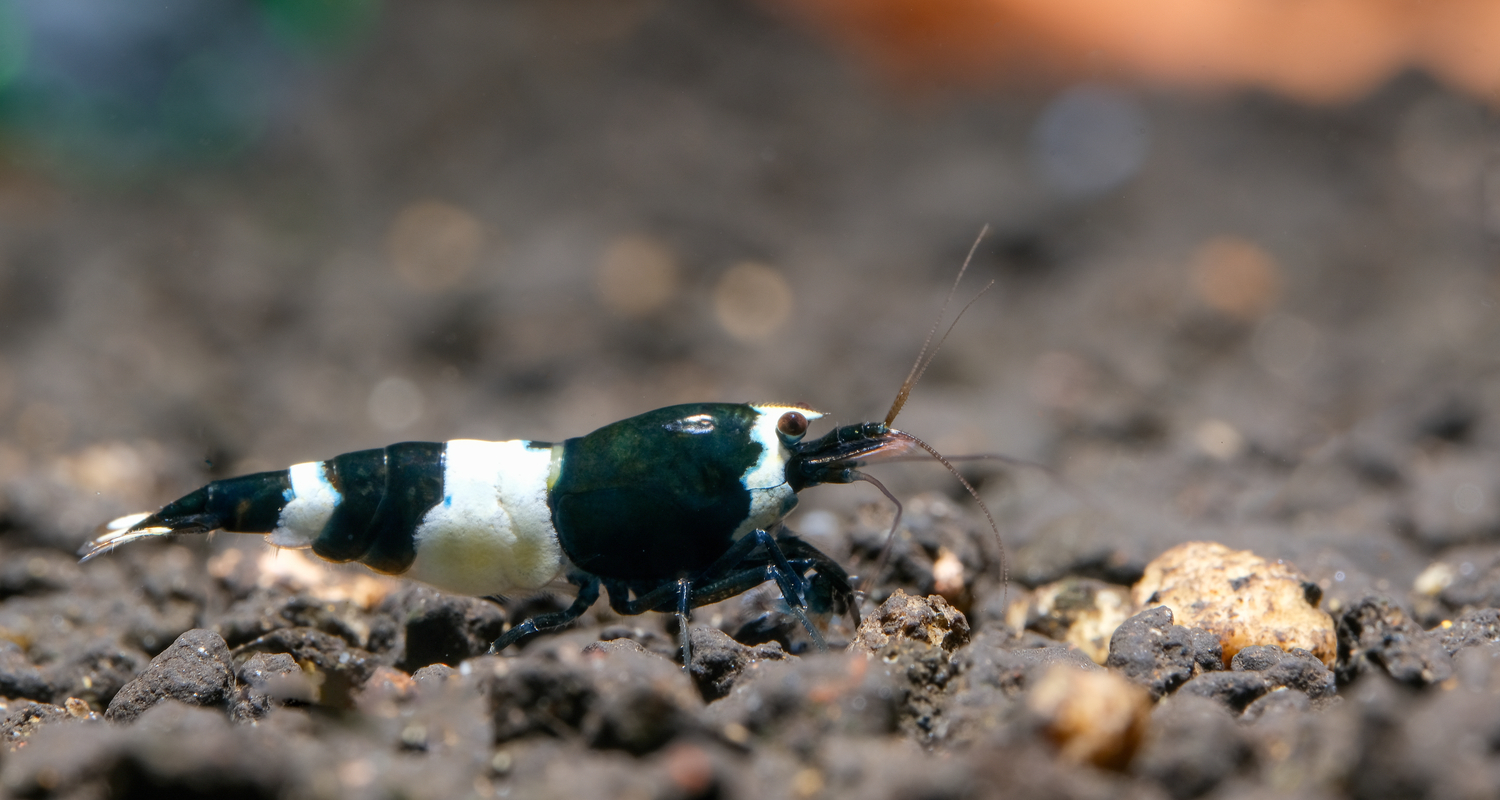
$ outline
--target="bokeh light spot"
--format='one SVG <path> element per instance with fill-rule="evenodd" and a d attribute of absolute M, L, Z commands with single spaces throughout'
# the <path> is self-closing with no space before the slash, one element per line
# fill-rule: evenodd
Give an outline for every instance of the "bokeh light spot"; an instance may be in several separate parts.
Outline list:
<path fill-rule="evenodd" d="M 679 285 L 677 264 L 673 253 L 665 244 L 650 238 L 632 235 L 618 238 L 607 247 L 599 263 L 596 275 L 596 288 L 601 303 L 613 313 L 628 320 L 642 318 L 666 306 L 676 296 Z"/>
<path fill-rule="evenodd" d="M 773 267 L 755 262 L 743 262 L 730 268 L 720 279 L 714 290 L 714 303 L 716 318 L 723 329 L 736 340 L 747 343 L 764 341 L 781 328 L 790 316 L 793 303 L 792 292 L 781 272 Z"/>
<path fill-rule="evenodd" d="M 1199 424 L 1194 432 L 1194 438 L 1200 450 L 1214 458 L 1223 461 L 1231 461 L 1243 452 L 1245 445 L 1244 437 L 1234 426 L 1222 420 L 1210 419 Z"/>
<path fill-rule="evenodd" d="M 473 215 L 458 206 L 434 200 L 424 200 L 409 205 L 398 214 L 391 227 L 388 237 L 389 254 L 396 272 L 407 284 L 421 291 L 433 292 L 451 287 L 470 271 L 478 259 L 484 244 L 484 228 Z"/>
<path fill-rule="evenodd" d="M 367 401 L 367 410 L 370 420 L 381 429 L 393 432 L 405 429 L 422 417 L 424 397 L 419 387 L 407 379 L 392 376 L 383 379 L 374 386 Z"/>
<path fill-rule="evenodd" d="M 1473 483 L 1465 483 L 1458 486 L 1453 492 L 1452 499 L 1455 510 L 1462 514 L 1471 516 L 1477 514 L 1484 508 L 1486 501 L 1486 494 L 1483 489 Z"/>
<path fill-rule="evenodd" d="M 1144 112 L 1132 98 L 1122 92 L 1094 84 L 1083 84 L 1069 89 L 1058 96 L 1045 108 L 1032 131 L 1031 158 L 1038 173 L 1046 184 L 1064 195 L 1079 197 L 1097 196 L 1120 186 L 1138 172 L 1149 150 L 1150 139 L 1149 124 Z"/>
<path fill-rule="evenodd" d="M 1281 287 L 1281 271 L 1276 262 L 1266 251 L 1249 241 L 1235 237 L 1215 237 L 1198 249 L 1192 264 L 1193 286 L 1202 302 L 1221 314 L 1247 321 L 1258 319 L 1274 305 L 1279 296 Z"/>
<path fill-rule="evenodd" d="M 1435 192 L 1461 192 L 1469 190 L 1483 174 L 1486 163 L 1490 158 L 1496 133 L 1481 107 L 1450 97 L 1441 96 L 1426 99 L 1414 105 L 1402 118 L 1397 132 L 1396 153 L 1398 162 L 1409 177 L 1420 186 Z"/>

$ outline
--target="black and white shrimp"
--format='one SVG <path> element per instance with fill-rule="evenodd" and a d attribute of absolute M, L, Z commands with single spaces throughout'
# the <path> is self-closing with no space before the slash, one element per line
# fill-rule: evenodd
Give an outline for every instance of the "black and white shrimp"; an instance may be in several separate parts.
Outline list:
<path fill-rule="evenodd" d="M 811 422 L 825 415 L 803 404 L 692 403 L 653 410 L 557 443 L 526 440 L 406 442 L 210 483 L 153 513 L 122 518 L 82 548 L 85 561 L 129 541 L 160 535 L 217 531 L 264 534 L 275 547 L 306 548 L 330 562 L 352 562 L 460 595 L 499 596 L 538 591 L 561 576 L 578 588 L 577 599 L 565 610 L 528 619 L 507 630 L 490 648 L 496 653 L 529 634 L 566 625 L 584 613 L 605 590 L 612 608 L 623 616 L 658 611 L 678 613 L 685 664 L 688 658 L 686 617 L 691 609 L 740 594 L 774 580 L 793 614 L 821 649 L 827 646 L 805 610 L 848 614 L 857 627 L 859 615 L 850 576 L 838 563 L 789 531 L 782 523 L 803 490 L 822 484 L 873 483 L 894 500 L 861 466 L 924 451 L 942 460 L 934 449 L 891 424 L 929 359 L 925 347 L 885 420 L 841 426 L 816 439 L 806 439 Z"/>

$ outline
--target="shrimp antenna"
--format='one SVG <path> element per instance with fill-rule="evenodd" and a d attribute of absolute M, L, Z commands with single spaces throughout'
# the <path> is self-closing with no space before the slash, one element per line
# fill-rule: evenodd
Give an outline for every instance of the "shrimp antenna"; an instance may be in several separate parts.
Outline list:
<path fill-rule="evenodd" d="M 922 440 L 906 432 L 892 429 L 890 435 L 921 448 L 945 467 L 969 493 L 983 512 L 994 534 L 997 545 L 1002 589 L 1002 609 L 1008 605 L 1008 584 L 1009 564 L 1003 540 L 994 517 L 974 486 L 960 474 L 947 457 Z M 867 595 L 875 579 L 884 568 L 889 556 L 896 531 L 902 516 L 902 505 L 880 482 L 863 473 L 856 472 L 853 477 L 873 484 L 896 505 L 897 512 L 884 547 L 873 571 L 861 583 L 860 591 Z"/>
<path fill-rule="evenodd" d="M 1056 486 L 1087 508 L 1100 511 L 1104 505 L 1086 489 L 1077 485 L 1052 467 L 1030 460 L 1000 454 L 986 453 L 977 454 L 945 455 L 944 458 L 951 462 L 994 461 L 1013 468 L 1034 470 L 1043 474 Z M 924 461 L 928 460 L 928 455 L 910 454 L 885 457 L 881 459 L 881 463 L 890 463 Z"/>
<path fill-rule="evenodd" d="M 988 234 L 989 228 L 987 223 L 982 228 L 971 247 L 940 310 L 909 373 L 885 418 L 885 425 L 891 425 L 905 404 L 913 388 L 920 379 L 946 339 L 968 308 L 994 285 L 993 279 L 973 297 L 960 311 L 934 347 L 933 339 L 963 277 L 971 263 L 979 245 Z"/>
<path fill-rule="evenodd" d="M 875 580 L 883 571 L 890 555 L 895 534 L 898 528 L 903 515 L 904 509 L 900 501 L 879 481 L 872 476 L 856 470 L 852 473 L 855 479 L 873 484 L 889 500 L 893 503 L 896 509 L 896 513 L 879 558 L 871 571 L 861 582 L 858 593 L 868 595 L 873 586 Z"/>
<path fill-rule="evenodd" d="M 966 311 L 995 284 L 993 279 L 969 300 L 934 345 L 933 340 L 962 279 L 971 263 L 979 245 L 988 234 L 990 227 L 986 224 L 982 228 L 971 247 L 909 373 L 885 418 L 885 426 L 890 426 L 904 406 L 911 392 Z M 1009 565 L 1002 538 L 993 516 L 972 484 L 961 475 L 951 462 L 934 448 L 914 436 L 891 428 L 889 434 L 918 446 L 944 465 L 972 496 L 983 512 L 994 533 L 998 549 L 1002 586 L 1002 607 L 1008 600 L 1008 579 Z M 861 593 L 867 594 L 887 562 L 903 512 L 902 504 L 879 481 L 863 473 L 855 472 L 853 478 L 874 484 L 896 507 L 896 514 L 880 556 L 872 572 L 861 581 Z"/>

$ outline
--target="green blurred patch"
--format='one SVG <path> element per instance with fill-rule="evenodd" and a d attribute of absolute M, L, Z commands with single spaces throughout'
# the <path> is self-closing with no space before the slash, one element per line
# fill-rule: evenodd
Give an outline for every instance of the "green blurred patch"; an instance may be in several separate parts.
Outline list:
<path fill-rule="evenodd" d="M 26 30 L 14 5 L 10 0 L 0 0 L 0 90 L 15 80 L 25 65 L 27 54 L 27 41 Z"/>
<path fill-rule="evenodd" d="M 257 140 L 264 130 L 271 102 L 270 93 L 260 78 L 244 60 L 210 53 L 202 53 L 176 66 L 161 95 L 158 121 L 167 151 L 212 161 L 237 156 Z"/>
<path fill-rule="evenodd" d="M 22 162 L 88 183 L 130 183 L 178 168 L 235 161 L 262 138 L 280 101 L 300 75 L 320 68 L 325 59 L 344 56 L 366 39 L 380 18 L 381 0 L 257 0 L 192 8 L 188 3 L 148 18 L 151 25 L 124 28 L 102 53 L 66 47 L 66 33 L 53 24 L 51 40 L 32 27 L 36 8 L 18 0 L 0 0 L 0 161 Z M 83 16 L 73 22 L 93 36 L 100 31 Z M 121 0 L 85 0 L 78 10 Z M 96 66 L 114 64 L 114 72 Z"/>
<path fill-rule="evenodd" d="M 380 9 L 380 0 L 257 0 L 265 21 L 273 35 L 285 45 L 316 52 L 337 51 L 350 46 L 360 40 L 374 25 Z"/>

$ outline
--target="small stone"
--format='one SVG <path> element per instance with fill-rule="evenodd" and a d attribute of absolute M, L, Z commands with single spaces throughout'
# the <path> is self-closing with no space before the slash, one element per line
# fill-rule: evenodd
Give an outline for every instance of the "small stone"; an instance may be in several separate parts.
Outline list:
<path fill-rule="evenodd" d="M 1300 713 L 1312 710 L 1313 705 L 1308 695 L 1301 692 L 1284 689 L 1269 691 L 1253 702 L 1242 713 L 1241 718 L 1249 723 L 1266 716 L 1284 713 Z"/>
<path fill-rule="evenodd" d="M 1085 671 L 1097 671 L 1100 667 L 1084 654 L 1073 647 L 1055 646 L 1032 648 L 1019 648 L 1007 651 L 1010 663 L 1017 665 L 1028 673 L 1029 677 L 1034 677 L 1056 665 L 1067 665 Z"/>
<path fill-rule="evenodd" d="M 1032 594 L 1027 609 L 1025 627 L 1039 632 L 1055 640 L 1076 646 L 1097 663 L 1102 664 L 1108 658 L 1110 637 L 1118 626 L 1128 618 L 1131 606 L 1129 589 L 1088 578 L 1066 578 L 1059 581 L 1038 587 Z"/>
<path fill-rule="evenodd" d="M 1268 691 L 1286 688 L 1296 689 L 1315 701 L 1330 698 L 1336 693 L 1336 683 L 1334 675 L 1321 661 L 1306 650 L 1295 648 L 1290 652 L 1268 645 L 1257 645 L 1242 649 L 1231 662 L 1231 669 L 1236 672 L 1253 672 L 1263 676 Z"/>
<path fill-rule="evenodd" d="M 300 668 L 288 653 L 254 653 L 236 669 L 236 677 L 240 683 L 256 687 L 265 687 L 278 678 L 300 673 Z"/>
<path fill-rule="evenodd" d="M 689 666 L 689 672 L 706 702 L 726 696 L 744 671 L 759 661 L 785 661 L 789 656 L 778 643 L 773 642 L 752 647 L 740 644 L 718 629 L 700 626 L 691 628 L 692 662 Z"/>
<path fill-rule="evenodd" d="M 715 765 L 713 759 L 701 746 L 683 743 L 674 745 L 667 750 L 662 759 L 664 770 L 670 782 L 683 796 L 692 797 L 709 796 L 717 781 Z"/>
<path fill-rule="evenodd" d="M 599 697 L 590 673 L 577 660 L 546 660 L 528 655 L 518 658 L 485 657 L 468 663 L 482 694 L 486 698 L 493 720 L 496 744 L 501 744 L 535 735 L 557 736 L 561 732 L 577 732 Z"/>
<path fill-rule="evenodd" d="M 93 721 L 101 719 L 100 715 L 95 712 L 86 702 L 78 698 L 69 698 L 65 701 L 63 706 L 69 717 L 73 719 L 80 720 Z"/>
<path fill-rule="evenodd" d="M 57 660 L 43 667 L 43 674 L 53 691 L 53 702 L 60 704 L 70 697 L 77 697 L 96 707 L 106 707 L 119 691 L 146 667 L 148 659 L 139 651 L 123 646 L 114 638 L 102 636 L 91 641 L 84 641 L 68 646 Z"/>
<path fill-rule="evenodd" d="M 313 701 L 319 705 L 343 708 L 353 708 L 355 695 L 379 665 L 378 660 L 369 652 L 349 646 L 342 638 L 311 628 L 282 628 L 271 632 L 234 650 L 235 660 L 247 659 L 256 653 L 289 654 L 300 667 L 313 690 Z"/>
<path fill-rule="evenodd" d="M 291 702 L 310 702 L 316 698 L 316 689 L 293 658 L 287 653 L 254 653 L 235 670 L 238 683 L 236 697 L 231 709 L 231 718 L 236 721 L 250 721 L 264 718 L 272 708 Z"/>
<path fill-rule="evenodd" d="M 650 653 L 621 650 L 612 653 L 596 652 L 584 656 L 584 667 L 594 688 L 594 701 L 579 727 L 592 747 L 621 750 L 637 755 L 656 751 L 680 735 L 695 733 L 700 727 L 698 716 L 704 704 L 692 682 L 675 663 Z"/>
<path fill-rule="evenodd" d="M 1151 712 L 1151 698 L 1145 690 L 1115 673 L 1104 671 L 1085 671 L 1062 665 L 1053 665 L 1025 695 L 1026 709 L 1042 721 L 1042 729 L 1058 748 L 1061 760 L 1074 764 L 1087 764 L 1112 769 L 1123 769 L 1129 762 L 1144 736 Z"/>
<path fill-rule="evenodd" d="M 1285 649 L 1299 647 L 1308 650 L 1330 666 L 1338 655 L 1333 620 L 1316 606 L 1322 592 L 1289 563 L 1267 561 L 1248 551 L 1234 551 L 1218 543 L 1190 542 L 1172 548 L 1147 565 L 1143 579 L 1132 589 L 1137 606 L 1168 605 L 1180 625 L 1210 630 L 1220 638 L 1223 657 L 1232 659 L 1241 648 L 1257 644 L 1275 645 Z"/>
<path fill-rule="evenodd" d="M 390 596 L 381 604 L 381 608 L 396 616 L 404 627 L 405 650 L 395 665 L 409 672 L 430 664 L 439 663 L 455 666 L 467 659 L 484 654 L 505 629 L 505 613 L 494 603 L 484 599 L 445 594 L 426 587 L 412 585 Z"/>
<path fill-rule="evenodd" d="M 1441 640 L 1409 619 L 1399 607 L 1384 597 L 1367 597 L 1340 614 L 1338 631 L 1339 657 L 1336 669 L 1340 682 L 1347 683 L 1372 668 L 1381 668 L 1396 681 L 1413 686 L 1424 686 L 1442 682 L 1453 676 L 1452 661 Z"/>
<path fill-rule="evenodd" d="M 1295 648 L 1290 651 L 1282 653 L 1279 661 L 1263 670 L 1269 683 L 1273 689 L 1284 687 L 1298 690 L 1316 702 L 1334 697 L 1337 687 L 1335 676 L 1316 656 L 1305 650 Z"/>
<path fill-rule="evenodd" d="M 970 630 L 966 617 L 939 595 L 931 595 L 924 599 L 909 595 L 898 588 L 875 613 L 862 621 L 850 649 L 872 655 L 879 653 L 899 639 L 911 639 L 939 647 L 950 653 L 970 640 Z"/>
<path fill-rule="evenodd" d="M 1284 653 L 1280 648 L 1268 645 L 1254 645 L 1241 649 L 1231 660 L 1230 669 L 1237 671 L 1261 671 L 1271 668 L 1280 662 Z"/>
<path fill-rule="evenodd" d="M 1417 577 L 1413 582 L 1413 591 L 1422 597 L 1438 597 L 1444 589 L 1451 585 L 1458 576 L 1457 570 L 1451 565 L 1440 561 L 1430 563 Z"/>
<path fill-rule="evenodd" d="M 1461 686 L 1472 692 L 1500 694 L 1500 643 L 1464 647 L 1453 656 L 1455 674 Z"/>
<path fill-rule="evenodd" d="M 643 650 L 638 643 L 624 639 L 590 644 L 581 654 L 578 650 L 530 651 L 517 658 L 484 657 L 467 663 L 460 673 L 470 675 L 487 699 L 496 743 L 501 744 L 540 733 L 548 736 L 577 735 L 592 747 L 624 751 L 636 755 L 654 752 L 681 735 L 701 732 L 700 713 L 704 702 L 684 671 L 671 661 Z"/>
<path fill-rule="evenodd" d="M 637 641 L 627 638 L 610 639 L 593 642 L 582 648 L 581 655 L 588 656 L 601 655 L 606 656 L 616 653 L 646 654 L 650 652 L 644 645 Z"/>
<path fill-rule="evenodd" d="M 412 673 L 411 680 L 417 687 L 440 687 L 460 674 L 457 670 L 444 664 L 439 663 L 423 667 Z"/>
<path fill-rule="evenodd" d="M 747 669 L 726 697 L 709 705 L 703 716 L 713 730 L 743 730 L 750 741 L 774 742 L 792 752 L 811 752 L 839 736 L 876 737 L 890 735 L 912 710 L 903 706 L 902 676 L 891 674 L 899 670 L 885 669 L 883 660 L 853 652 L 822 654 L 783 661 L 762 661 Z"/>
<path fill-rule="evenodd" d="M 1163 701 L 1153 712 L 1149 731 L 1144 744 L 1131 764 L 1131 772 L 1156 780 L 1178 800 L 1202 796 L 1234 773 L 1253 755 L 1248 740 L 1231 715 L 1221 704 L 1198 696 L 1175 695 Z"/>
<path fill-rule="evenodd" d="M 1121 671 L 1126 678 L 1145 687 L 1155 699 L 1175 690 L 1195 675 L 1205 671 L 1203 665 L 1219 664 L 1216 648 L 1200 658 L 1198 651 L 1199 643 L 1217 648 L 1218 637 L 1195 635 L 1191 629 L 1173 623 L 1173 611 L 1163 605 L 1141 612 L 1120 625 L 1111 637 L 1110 653 L 1104 665 Z"/>
<path fill-rule="evenodd" d="M 73 715 L 64 707 L 24 700 L 9 704 L 0 711 L 0 754 L 21 745 L 42 727 L 71 719 Z"/>
<path fill-rule="evenodd" d="M 280 628 L 297 627 L 314 628 L 341 638 L 353 646 L 382 654 L 399 644 L 401 633 L 397 628 L 394 614 L 372 613 L 347 600 L 327 600 L 304 593 L 292 594 L 278 587 L 270 589 L 260 589 L 234 604 L 215 620 L 214 629 L 222 635 L 232 649 Z"/>
<path fill-rule="evenodd" d="M 1447 626 L 1434 632 L 1439 634 L 1442 645 L 1450 655 L 1455 655 L 1461 649 L 1486 645 L 1500 641 L 1500 609 L 1490 608 L 1481 608 L 1465 612 Z"/>
<path fill-rule="evenodd" d="M 1217 635 L 1210 631 L 1200 628 L 1188 628 L 1188 634 L 1193 646 L 1193 656 L 1196 670 L 1200 672 L 1217 671 L 1225 669 L 1222 645 Z"/>
<path fill-rule="evenodd" d="M 15 698 L 24 698 L 41 701 L 52 698 L 54 692 L 40 670 L 27 659 L 25 654 L 16 643 L 0 638 L 0 697 Z"/>
<path fill-rule="evenodd" d="M 675 632 L 671 635 L 658 629 L 621 624 L 607 625 L 599 632 L 598 639 L 600 643 L 624 639 L 629 639 L 641 645 L 644 650 L 671 660 L 678 660 L 680 656 L 680 644 Z M 740 638 L 737 632 L 732 638 L 752 646 L 773 640 L 775 636 L 749 641 Z M 764 620 L 773 617 L 791 616 L 769 613 L 760 619 Z M 639 621 L 640 617 L 633 620 Z"/>
<path fill-rule="evenodd" d="M 106 712 L 106 718 L 117 723 L 130 723 L 147 710 L 168 698 L 196 706 L 219 706 L 228 702 L 234 683 L 228 647 L 218 634 L 208 630 L 196 629 L 182 634 L 171 646 L 154 658 L 142 674 L 124 686 L 111 702 Z"/>
<path fill-rule="evenodd" d="M 1500 607 L 1500 559 L 1493 556 L 1481 558 L 1476 555 L 1451 566 L 1440 562 L 1449 568 L 1432 567 L 1428 570 L 1439 574 L 1429 577 L 1430 588 L 1437 587 L 1436 598 L 1447 608 L 1457 610 L 1472 608 L 1491 608 Z"/>
<path fill-rule="evenodd" d="M 1226 671 L 1202 674 L 1188 681 L 1176 693 L 1180 696 L 1198 696 L 1217 701 L 1237 713 L 1241 712 L 1251 703 L 1269 691 L 1270 687 L 1267 678 L 1260 672 Z"/>
<path fill-rule="evenodd" d="M 419 690 L 415 677 L 393 667 L 382 665 L 376 667 L 355 695 L 356 708 L 364 712 L 379 716 L 391 717 L 400 714 L 399 705 L 416 697 Z M 426 682 L 426 688 L 441 691 L 441 677 L 434 681 L 430 677 Z M 445 669 L 452 669 L 442 665 L 433 665 Z"/>
<path fill-rule="evenodd" d="M 928 744 L 947 736 L 948 728 L 944 711 L 951 682 L 961 670 L 954 662 L 955 650 L 971 641 L 967 618 L 939 595 L 924 598 L 907 595 L 898 588 L 874 614 L 863 620 L 848 651 L 863 654 L 883 665 L 883 670 L 902 686 L 899 714 L 899 725 L 909 734 Z"/>

